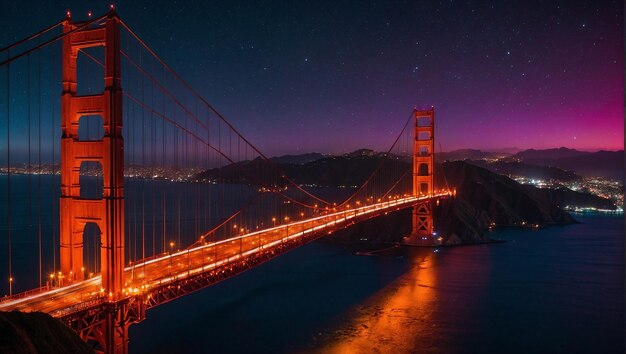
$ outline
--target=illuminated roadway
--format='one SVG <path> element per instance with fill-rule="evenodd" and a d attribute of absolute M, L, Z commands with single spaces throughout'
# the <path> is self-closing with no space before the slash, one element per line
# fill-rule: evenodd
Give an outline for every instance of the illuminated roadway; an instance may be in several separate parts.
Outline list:
<path fill-rule="evenodd" d="M 208 243 L 169 254 L 164 254 L 157 258 L 136 262 L 125 269 L 125 280 L 124 297 L 145 292 L 149 293 L 150 289 L 178 281 L 187 277 L 212 270 L 220 266 L 234 262 L 243 257 L 250 256 L 261 251 L 269 250 L 285 241 L 299 238 L 310 233 L 329 231 L 346 226 L 357 217 L 374 217 L 394 209 L 398 209 L 410 206 L 429 197 L 420 197 L 408 196 L 368 205 L 358 206 L 324 214 L 316 217 L 292 222 L 220 241 Z M 30 295 L 3 301 L 0 305 L 0 311 L 18 310 L 23 311 L 40 311 L 59 317 L 76 310 L 76 305 L 83 303 L 90 305 L 107 300 L 107 294 L 100 288 L 101 276 L 96 276 L 89 279 L 58 288 L 54 288 Z M 446 192 L 434 195 L 433 197 L 442 197 L 450 194 Z"/>

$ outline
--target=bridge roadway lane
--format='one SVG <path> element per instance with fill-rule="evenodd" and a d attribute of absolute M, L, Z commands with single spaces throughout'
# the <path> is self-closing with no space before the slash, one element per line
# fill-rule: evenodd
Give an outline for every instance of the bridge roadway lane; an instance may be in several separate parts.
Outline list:
<path fill-rule="evenodd" d="M 424 197 L 418 198 L 410 196 L 330 213 L 305 220 L 297 221 L 244 235 L 187 249 L 146 261 L 138 261 L 133 265 L 125 268 L 125 283 L 124 296 L 145 292 L 149 292 L 151 288 L 157 287 L 200 272 L 210 271 L 215 268 L 235 261 L 240 258 L 276 246 L 285 240 L 297 238 L 311 232 L 317 232 L 336 227 L 342 227 L 353 218 L 367 214 L 373 216 L 378 212 L 403 206 L 409 206 L 419 200 L 428 199 Z M 101 276 L 97 276 L 90 279 L 21 298 L 0 303 L 0 311 L 18 310 L 23 311 L 39 311 L 58 316 L 67 314 L 67 308 L 78 303 L 92 303 L 106 300 L 107 294 L 100 288 Z M 434 197 L 441 197 L 449 194 L 441 193 Z"/>

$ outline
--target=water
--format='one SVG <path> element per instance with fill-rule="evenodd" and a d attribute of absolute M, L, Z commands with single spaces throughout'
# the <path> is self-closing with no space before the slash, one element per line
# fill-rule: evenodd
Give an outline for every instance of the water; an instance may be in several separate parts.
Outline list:
<path fill-rule="evenodd" d="M 130 328 L 130 353 L 279 353 L 283 352 L 346 353 L 624 353 L 624 225 L 622 216 L 577 216 L 582 224 L 548 228 L 536 231 L 509 229 L 496 230 L 492 236 L 508 241 L 500 244 L 434 249 L 401 249 L 384 256 L 355 256 L 351 250 L 339 245 L 317 242 L 298 249 L 232 279 L 149 311 L 145 321 Z"/>
<path fill-rule="evenodd" d="M 293 251 L 235 278 L 148 311 L 147 320 L 130 328 L 130 348 L 132 353 L 247 353 L 251 352 L 376 353 L 624 353 L 624 229 L 622 216 L 585 215 L 577 217 L 584 223 L 535 231 L 510 229 L 497 230 L 492 236 L 508 241 L 502 244 L 433 249 L 402 249 L 377 257 L 356 256 L 353 251 L 340 245 L 317 242 Z M 12 194 L 14 291 L 28 290 L 38 285 L 38 257 L 39 199 L 28 198 L 41 190 L 43 276 L 49 273 L 55 257 L 58 263 L 58 176 L 12 176 Z M 174 201 L 175 194 L 184 196 L 211 193 L 210 208 L 216 210 L 220 194 L 234 192 L 221 186 L 192 186 L 168 182 L 164 199 Z M 132 201 L 144 195 L 148 204 L 162 205 L 161 184 L 129 180 L 128 185 L 128 212 L 133 210 Z M 0 198 L 0 276 L 0 294 L 8 293 L 5 215 L 6 193 L 2 192 Z M 136 211 L 127 215 L 127 241 L 138 234 L 134 225 L 142 220 L 160 222 L 159 216 L 148 211 L 146 218 L 139 217 Z M 181 227 L 183 235 L 196 235 L 194 222 L 184 222 Z M 2 191 L 6 189 L 6 176 L 0 176 Z M 234 191 L 244 199 L 247 194 Z M 190 215 L 182 220 L 196 220 Z"/>

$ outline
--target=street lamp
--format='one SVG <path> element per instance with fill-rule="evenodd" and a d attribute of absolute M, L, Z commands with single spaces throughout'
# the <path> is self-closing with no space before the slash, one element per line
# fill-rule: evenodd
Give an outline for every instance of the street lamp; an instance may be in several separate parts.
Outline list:
<path fill-rule="evenodd" d="M 202 270 L 204 270 L 205 259 L 204 258 L 204 249 L 206 244 L 204 238 L 205 236 L 203 235 L 199 238 L 201 238 L 201 262 Z"/>
<path fill-rule="evenodd" d="M 170 263 L 169 261 L 170 269 L 172 265 L 173 249 L 173 248 L 175 244 L 172 240 L 170 243 Z"/>
<path fill-rule="evenodd" d="M 9 288 L 10 292 L 9 290 L 9 296 L 12 296 L 12 287 L 13 277 L 10 277 L 9 280 L 9 286 L 10 290 Z"/>

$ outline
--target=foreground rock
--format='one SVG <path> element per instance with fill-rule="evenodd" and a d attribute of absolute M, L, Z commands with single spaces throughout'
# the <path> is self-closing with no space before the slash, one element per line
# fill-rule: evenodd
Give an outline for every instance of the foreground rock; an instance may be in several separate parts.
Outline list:
<path fill-rule="evenodd" d="M 72 354 L 93 353 L 89 346 L 79 338 L 79 336 L 61 322 L 54 318 L 44 313 L 25 313 L 14 311 L 12 312 L 0 312 L 0 353 L 28 354 L 33 353 L 65 353 Z"/>

